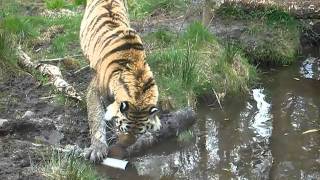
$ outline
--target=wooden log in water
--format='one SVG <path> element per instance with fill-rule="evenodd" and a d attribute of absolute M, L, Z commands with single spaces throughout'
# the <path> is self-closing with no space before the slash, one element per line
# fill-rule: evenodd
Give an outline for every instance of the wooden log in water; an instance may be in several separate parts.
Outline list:
<path fill-rule="evenodd" d="M 136 155 L 143 152 L 143 151 L 152 147 L 161 142 L 173 137 L 177 137 L 180 133 L 186 130 L 192 126 L 195 122 L 196 118 L 196 114 L 194 110 L 190 107 L 187 108 L 183 109 L 168 114 L 164 114 L 160 116 L 161 125 L 161 129 L 157 132 L 152 133 L 148 133 L 141 136 L 131 145 L 127 147 L 118 144 L 122 143 L 116 143 L 115 145 L 111 146 L 110 151 L 108 156 L 117 158 L 121 159 L 125 157 L 135 156 Z"/>

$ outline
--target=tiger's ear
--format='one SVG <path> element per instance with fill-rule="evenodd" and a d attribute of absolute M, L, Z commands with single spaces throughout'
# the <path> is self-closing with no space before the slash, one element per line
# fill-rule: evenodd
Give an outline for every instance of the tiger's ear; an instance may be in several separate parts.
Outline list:
<path fill-rule="evenodd" d="M 122 113 L 126 112 L 129 108 L 129 104 L 128 101 L 122 101 L 120 104 L 120 112 Z"/>
<path fill-rule="evenodd" d="M 160 110 L 156 107 L 151 107 L 149 111 L 149 114 L 152 115 L 158 112 Z"/>

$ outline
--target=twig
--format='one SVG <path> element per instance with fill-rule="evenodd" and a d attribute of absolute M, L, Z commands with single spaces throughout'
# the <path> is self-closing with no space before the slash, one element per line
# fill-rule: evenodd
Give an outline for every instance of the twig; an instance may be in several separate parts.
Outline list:
<path fill-rule="evenodd" d="M 56 95 L 52 95 L 54 96 L 41 97 L 40 96 L 39 100 L 44 100 L 51 99 L 56 97 Z"/>
<path fill-rule="evenodd" d="M 78 55 L 68 56 L 60 58 L 46 59 L 37 61 L 40 63 L 54 62 L 58 62 L 63 61 L 69 58 L 76 57 L 80 57 L 84 55 L 79 55 L 81 54 Z"/>
<path fill-rule="evenodd" d="M 30 57 L 22 50 L 20 46 L 18 46 L 17 50 L 17 54 L 19 58 L 19 60 L 18 64 L 24 68 L 30 71 L 31 70 L 36 70 L 43 74 L 43 75 L 47 75 L 49 77 L 49 81 L 57 88 L 57 90 L 65 94 L 69 97 L 71 97 L 80 101 L 82 100 L 81 96 L 80 95 L 74 88 L 74 87 L 64 80 L 61 72 L 59 68 L 58 67 L 53 65 L 40 63 L 36 63 L 32 62 Z"/>
<path fill-rule="evenodd" d="M 90 68 L 90 67 L 91 66 L 87 65 L 83 67 L 74 72 L 73 73 L 73 74 L 77 74 L 81 72 Z"/>
<path fill-rule="evenodd" d="M 221 109 L 222 111 L 223 109 L 223 108 L 221 104 L 220 99 L 215 90 L 212 88 L 213 91 L 215 95 L 219 105 Z"/>

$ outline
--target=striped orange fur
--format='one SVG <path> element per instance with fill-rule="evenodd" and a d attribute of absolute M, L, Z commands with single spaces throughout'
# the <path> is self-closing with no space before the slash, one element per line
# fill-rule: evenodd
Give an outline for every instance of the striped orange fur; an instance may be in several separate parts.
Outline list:
<path fill-rule="evenodd" d="M 159 121 L 155 114 L 158 98 L 158 89 L 152 73 L 149 66 L 145 61 L 146 57 L 142 41 L 136 31 L 130 27 L 127 9 L 123 0 L 88 0 L 84 16 L 81 24 L 80 33 L 80 39 L 81 47 L 85 56 L 89 60 L 90 66 L 95 72 L 95 76 L 93 79 L 96 89 L 100 95 L 113 100 L 107 109 L 106 116 L 106 120 L 116 119 L 116 124 L 120 131 L 127 132 L 135 134 L 144 132 L 149 129 L 158 129 L 160 125 Z"/>

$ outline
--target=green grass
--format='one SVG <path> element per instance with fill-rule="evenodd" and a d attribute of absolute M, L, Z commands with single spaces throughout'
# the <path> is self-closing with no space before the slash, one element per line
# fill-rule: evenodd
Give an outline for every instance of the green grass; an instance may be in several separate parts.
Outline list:
<path fill-rule="evenodd" d="M 191 142 L 194 138 L 195 137 L 193 131 L 189 130 L 185 130 L 187 131 L 184 131 L 180 133 L 179 134 L 177 140 L 179 143 L 187 143 Z"/>
<path fill-rule="evenodd" d="M 221 45 L 217 40 L 217 38 L 198 22 L 194 22 L 188 27 L 184 33 L 178 35 L 173 33 L 169 36 L 169 31 L 163 32 L 163 30 L 147 35 L 146 42 L 153 44 L 155 48 L 148 56 L 148 61 L 155 75 L 160 91 L 160 98 L 172 97 L 174 106 L 179 107 L 187 105 L 193 105 L 195 98 L 200 95 L 214 90 L 220 93 L 225 93 L 234 94 L 248 91 L 248 87 L 256 78 L 255 68 L 249 64 L 247 60 L 242 53 L 241 49 L 233 46 Z M 163 33 L 165 37 L 177 37 L 170 43 L 162 42 L 163 38 Z M 160 43 L 153 43 L 156 39 Z"/>
<path fill-rule="evenodd" d="M 289 64 L 296 60 L 299 47 L 299 40 L 301 29 L 300 22 L 287 12 L 280 8 L 275 6 L 254 5 L 237 3 L 224 3 L 217 11 L 217 15 L 230 22 L 237 20 L 246 22 L 247 27 L 242 36 L 248 38 L 241 38 L 239 44 L 243 49 L 248 57 L 258 64 Z M 255 42 L 255 44 L 250 43 L 250 40 Z"/>
<path fill-rule="evenodd" d="M 159 10 L 167 12 L 167 13 L 175 11 L 184 11 L 188 4 L 189 4 L 189 0 L 128 0 L 129 12 L 131 18 L 136 19 L 141 19 L 152 14 L 153 13 L 157 10 Z"/>
<path fill-rule="evenodd" d="M 46 7 L 49 9 L 60 9 L 65 7 L 68 3 L 64 0 L 45 0 Z"/>
<path fill-rule="evenodd" d="M 93 166 L 84 160 L 71 153 L 71 154 L 62 153 L 60 152 L 54 151 L 52 152 L 51 153 L 51 158 L 50 156 L 48 160 L 46 160 L 44 166 L 40 168 L 40 171 L 43 176 L 47 179 L 58 180 L 96 180 L 101 179 L 97 174 Z"/>
<path fill-rule="evenodd" d="M 79 5 L 86 5 L 87 0 L 73 0 L 73 3 L 78 6 Z"/>
<path fill-rule="evenodd" d="M 61 9 L 63 8 L 72 9 L 80 5 L 86 5 L 86 0 L 71 0 L 73 1 L 67 0 L 45 0 L 45 3 L 47 8 L 52 10 L 55 9 Z"/>

